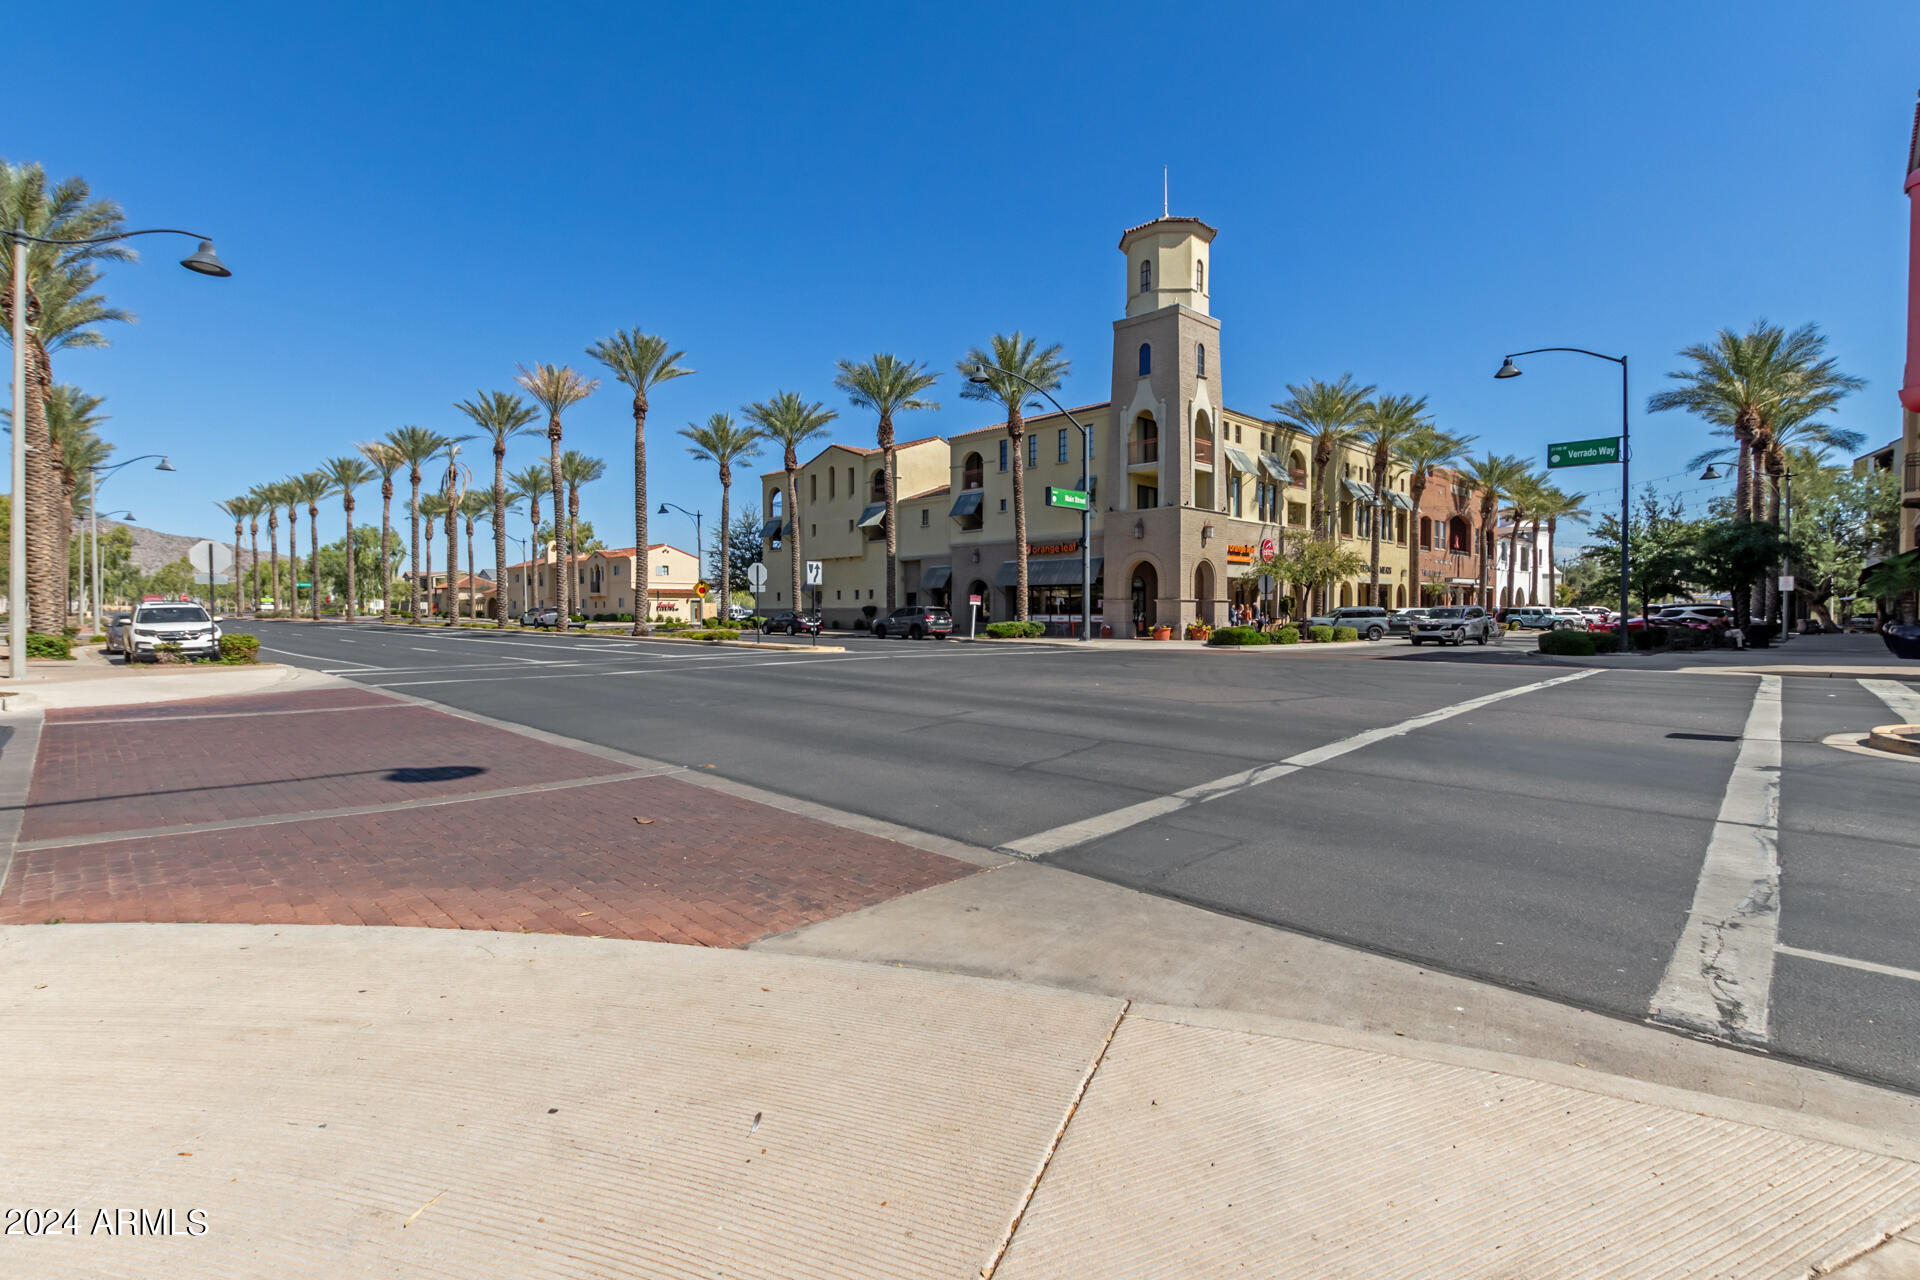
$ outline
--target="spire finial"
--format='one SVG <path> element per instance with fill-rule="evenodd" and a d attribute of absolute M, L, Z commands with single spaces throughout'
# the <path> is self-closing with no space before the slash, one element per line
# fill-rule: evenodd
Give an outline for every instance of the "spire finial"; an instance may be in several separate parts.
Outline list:
<path fill-rule="evenodd" d="M 1163 165 L 1163 218 L 1169 216 L 1169 197 L 1168 166 Z"/>

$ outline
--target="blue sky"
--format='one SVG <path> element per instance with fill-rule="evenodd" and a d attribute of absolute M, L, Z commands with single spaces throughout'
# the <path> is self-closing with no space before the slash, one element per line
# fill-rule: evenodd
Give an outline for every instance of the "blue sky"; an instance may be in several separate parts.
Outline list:
<path fill-rule="evenodd" d="M 1505 351 L 1563 343 L 1631 355 L 1637 474 L 1705 498 L 1682 464 L 1707 443 L 1699 423 L 1639 411 L 1682 345 L 1757 319 L 1822 325 L 1845 368 L 1870 382 L 1837 416 L 1877 444 L 1897 434 L 1906 266 L 1902 165 L 1920 79 L 1920 5 L 1856 0 L 1831 8 L 1730 1 L 1579 6 L 1220 4 L 1182 11 L 1155 4 L 1037 6 L 1023 10 L 914 5 L 402 5 L 94 6 L 81 29 L 31 28 L 0 156 L 82 176 L 127 207 L 130 224 L 210 230 L 235 277 L 211 282 L 171 266 L 189 245 L 146 240 L 142 265 L 112 269 L 104 287 L 141 319 L 112 331 L 112 348 L 62 356 L 55 374 L 105 396 L 120 456 L 167 451 L 177 472 L 122 471 L 101 499 L 167 531 L 220 536 L 215 500 L 319 462 L 403 423 L 459 428 L 452 401 L 510 383 L 516 362 L 567 361 L 594 373 L 584 347 L 619 327 L 665 333 L 700 373 L 660 389 L 649 428 L 653 497 L 717 513 L 718 479 L 685 454 L 677 427 L 789 387 L 841 409 L 836 439 L 870 445 L 873 422 L 832 390 L 833 361 L 888 350 L 934 363 L 943 408 L 900 423 L 903 438 L 986 425 L 994 415 L 958 397 L 952 361 L 995 332 L 1017 328 L 1067 346 L 1070 403 L 1105 400 L 1124 273 L 1117 233 L 1159 213 L 1161 165 L 1170 165 L 1173 209 L 1219 226 L 1211 281 L 1228 405 L 1260 413 L 1292 382 L 1349 371 L 1385 390 L 1429 395 L 1440 424 L 1544 461 L 1545 442 L 1616 433 L 1616 370 L 1578 357 L 1534 357 L 1521 380 L 1490 379 Z M 612 383 L 567 418 L 567 441 L 610 463 L 583 510 L 612 545 L 632 540 L 629 396 Z M 1611 501 L 1617 469 L 1561 473 Z M 654 536 L 691 544 L 690 521 L 656 518 Z"/>

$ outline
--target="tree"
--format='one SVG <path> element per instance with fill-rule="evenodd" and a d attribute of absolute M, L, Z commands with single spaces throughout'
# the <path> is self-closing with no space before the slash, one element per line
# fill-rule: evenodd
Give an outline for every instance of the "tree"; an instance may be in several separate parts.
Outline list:
<path fill-rule="evenodd" d="M 1518 599 L 1518 536 L 1522 525 L 1528 522 L 1534 508 L 1543 495 L 1546 483 L 1542 475 L 1523 465 L 1520 471 L 1510 479 L 1506 492 L 1510 525 L 1507 561 L 1510 581 L 1508 599 L 1501 603 L 1515 603 Z M 1530 602 L 1537 603 L 1537 586 L 1530 591 Z"/>
<path fill-rule="evenodd" d="M 425 547 L 424 578 L 426 585 L 429 616 L 437 609 L 432 592 L 432 541 L 436 524 L 447 516 L 449 505 L 443 497 L 436 493 L 429 493 L 419 500 L 418 509 L 424 523 L 426 543 Z M 416 583 L 420 580 L 417 571 L 414 575 Z M 420 617 L 416 611 L 415 618 Z"/>
<path fill-rule="evenodd" d="M 1559 554 L 1558 527 L 1560 520 L 1585 521 L 1591 517 L 1584 505 L 1586 495 L 1576 494 L 1571 495 L 1551 486 L 1544 486 L 1536 497 L 1533 510 L 1536 549 L 1538 545 L 1538 528 L 1543 521 L 1548 531 L 1549 558 L 1547 563 L 1548 579 L 1547 603 L 1560 604 L 1556 586 L 1556 564 L 1553 558 Z"/>
<path fill-rule="evenodd" d="M 545 464 L 531 464 L 507 476 L 513 498 L 523 500 L 528 504 L 528 512 L 532 530 L 532 540 L 528 562 L 523 567 L 523 608 L 531 608 L 535 600 L 534 589 L 534 565 L 545 562 L 543 534 L 540 518 L 542 496 L 547 492 L 549 477 Z"/>
<path fill-rule="evenodd" d="M 1380 500 L 1374 502 L 1370 520 L 1369 603 L 1381 607 L 1380 570 L 1381 524 L 1392 516 L 1383 498 L 1391 490 L 1390 465 L 1398 456 L 1402 446 L 1418 433 L 1432 431 L 1433 423 L 1427 412 L 1427 397 L 1388 395 L 1378 397 L 1367 406 L 1359 431 L 1359 439 L 1373 449 L 1371 483 Z"/>
<path fill-rule="evenodd" d="M 728 413 L 714 413 L 703 425 L 690 424 L 679 433 L 690 441 L 688 453 L 697 459 L 716 464 L 722 488 L 722 498 L 719 527 L 719 581 L 724 597 L 730 598 L 731 577 L 729 539 L 723 535 L 731 529 L 730 496 L 734 465 L 758 455 L 763 436 L 757 426 L 738 424 Z M 722 620 L 727 618 L 723 607 Z"/>
<path fill-rule="evenodd" d="M 380 489 L 382 504 L 380 546 L 391 546 L 390 505 L 394 492 L 393 475 L 406 461 L 392 444 L 384 442 L 368 442 L 355 446 L 380 477 L 381 483 Z M 382 621 L 392 621 L 392 570 L 386 570 L 378 580 L 382 583 Z"/>
<path fill-rule="evenodd" d="M 324 471 L 301 474 L 292 481 L 293 493 L 297 500 L 305 503 L 308 511 L 312 560 L 315 575 L 314 584 L 309 596 L 312 620 L 319 621 L 318 560 L 319 543 L 317 533 L 318 503 L 333 493 L 334 485 Z"/>
<path fill-rule="evenodd" d="M 1400 462 L 1408 467 L 1409 496 L 1413 511 L 1411 519 L 1417 520 L 1422 509 L 1425 492 L 1434 474 L 1440 469 L 1457 467 L 1463 452 L 1475 438 L 1458 436 L 1438 430 L 1430 423 L 1401 439 L 1398 451 Z M 1410 579 L 1417 593 L 1413 601 L 1420 604 L 1427 587 L 1421 575 L 1419 534 L 1417 528 L 1410 531 Z"/>
<path fill-rule="evenodd" d="M 1825 603 L 1836 595 L 1858 595 L 1866 562 L 1878 551 L 1896 545 L 1900 495 L 1893 471 L 1868 472 L 1856 475 L 1846 468 L 1819 466 L 1810 452 L 1797 449 L 1791 462 L 1795 483 L 1791 513 L 1796 550 L 1796 580 L 1808 603 L 1808 615 L 1826 612 Z"/>
<path fill-rule="evenodd" d="M 142 578 L 139 585 L 140 594 L 188 597 L 195 592 L 195 570 L 190 561 L 183 557 Z"/>
<path fill-rule="evenodd" d="M 1630 512 L 1627 542 L 1630 559 L 1628 586 L 1630 598 L 1637 595 L 1643 620 L 1652 602 L 1681 594 L 1690 598 L 1699 525 L 1685 518 L 1683 503 L 1676 497 L 1663 506 L 1651 485 L 1642 492 L 1638 509 Z M 1575 575 L 1576 604 L 1606 604 L 1617 599 L 1619 590 L 1621 534 L 1619 518 L 1611 513 L 1601 519 L 1594 531 L 1596 542 L 1580 552 L 1581 567 Z"/>
<path fill-rule="evenodd" d="M 1711 523 L 1698 530 L 1694 538 L 1692 576 L 1697 582 L 1713 590 L 1731 592 L 1742 584 L 1749 584 L 1795 553 L 1791 541 L 1770 524 L 1760 521 L 1725 521 Z"/>
<path fill-rule="evenodd" d="M 1914 621 L 1914 608 L 1916 593 L 1920 593 L 1920 552 L 1911 550 L 1882 559 L 1863 574 L 1859 591 L 1876 599 L 1876 612 L 1886 616 L 1897 609 L 1901 621 L 1910 624 Z"/>
<path fill-rule="evenodd" d="M 561 464 L 562 413 L 592 394 L 599 385 L 598 379 L 585 379 L 566 365 L 537 364 L 531 369 L 520 365 L 517 381 L 549 414 L 547 433 L 550 449 L 550 488 L 557 524 L 563 509 L 564 497 Z M 571 562 L 563 556 L 560 561 L 563 568 L 557 579 L 556 603 L 558 610 L 557 629 L 564 632 L 570 627 Z"/>
<path fill-rule="evenodd" d="M 750 503 L 731 524 L 718 529 L 706 550 L 708 569 L 715 581 L 725 583 L 725 594 L 730 600 L 735 593 L 753 591 L 747 573 L 749 567 L 763 556 L 764 543 L 757 509 Z"/>
<path fill-rule="evenodd" d="M 321 470 L 332 491 L 341 494 L 345 521 L 345 542 L 352 543 L 354 536 L 353 513 L 356 507 L 354 490 L 373 478 L 374 472 L 359 454 L 348 454 L 329 460 Z M 354 558 L 348 556 L 345 560 L 346 580 L 344 597 L 346 604 L 345 615 L 350 622 L 356 615 L 359 601 Z"/>
<path fill-rule="evenodd" d="M 939 376 L 927 372 L 924 364 L 903 360 L 889 353 L 877 353 L 867 362 L 838 361 L 835 386 L 847 394 L 855 407 L 873 410 L 878 418 L 876 437 L 883 461 L 884 519 L 883 524 L 886 547 L 886 611 L 891 614 L 897 600 L 897 488 L 893 458 L 895 443 L 893 416 L 898 413 L 926 409 L 938 409 L 938 404 L 921 398 L 921 393 L 932 387 Z"/>
<path fill-rule="evenodd" d="M 247 498 L 248 508 L 251 573 L 251 592 L 256 616 L 260 609 L 260 567 L 257 540 L 260 525 L 259 516 L 266 506 L 256 490 L 250 490 Z"/>
<path fill-rule="evenodd" d="M 69 579 L 70 550 L 74 518 L 85 507 L 86 499 L 80 484 L 91 468 L 104 464 L 115 447 L 99 437 L 98 428 L 108 417 L 99 411 L 103 398 L 87 394 L 71 384 L 55 384 L 45 396 L 45 412 L 54 460 L 55 489 L 58 499 L 55 551 L 62 593 L 61 614 L 64 621 Z"/>
<path fill-rule="evenodd" d="M 567 535 L 575 541 L 578 555 L 588 555 L 605 549 L 606 543 L 599 538 L 590 520 L 577 520 L 572 523 Z M 551 524 L 542 524 L 536 527 L 535 535 L 538 541 L 544 545 L 559 546 L 559 536 Z"/>
<path fill-rule="evenodd" d="M 255 486 L 253 493 L 260 502 L 268 518 L 270 561 L 270 584 L 276 614 L 285 607 L 281 586 L 277 536 L 279 521 L 278 510 L 284 504 L 283 483 L 275 482 Z"/>
<path fill-rule="evenodd" d="M 685 352 L 668 352 L 668 340 L 636 330 L 622 330 L 588 348 L 587 353 L 610 368 L 617 380 L 633 389 L 636 576 L 636 594 L 632 635 L 641 636 L 652 632 L 651 611 L 646 605 L 651 582 L 648 523 L 649 518 L 645 426 L 650 406 L 650 390 L 659 383 L 696 372 L 678 365 Z"/>
<path fill-rule="evenodd" d="M 24 353 L 23 421 L 14 427 L 24 433 L 28 507 L 22 516 L 27 553 L 29 631 L 59 635 L 67 624 L 66 541 L 71 526 L 62 502 L 56 452 L 50 434 L 46 399 L 54 386 L 50 356 L 60 350 L 109 345 L 97 326 L 134 319 L 91 291 L 99 279 L 98 263 L 134 261 L 136 254 L 123 243 L 32 245 L 26 285 L 28 344 Z M 124 231 L 124 214 L 118 203 L 93 197 L 84 179 L 70 178 L 50 186 L 44 169 L 36 164 L 12 165 L 0 159 L 0 231 L 18 227 L 30 235 L 58 240 L 91 240 L 114 236 Z M 10 345 L 13 323 L 13 253 L 0 251 L 0 333 Z"/>
<path fill-rule="evenodd" d="M 242 570 L 241 545 L 249 500 L 244 494 L 224 501 L 217 501 L 215 505 L 234 520 L 234 539 L 233 571 L 236 599 L 235 613 L 244 612 L 244 605 L 240 597 L 240 585 L 243 580 Z"/>
<path fill-rule="evenodd" d="M 470 620 L 478 621 L 477 591 L 479 581 L 474 553 L 473 538 L 475 521 L 482 517 L 494 517 L 495 511 L 492 494 L 478 490 L 468 490 L 460 501 L 459 514 L 464 519 L 468 561 L 468 614 Z M 496 589 L 494 602 L 498 603 L 500 592 Z"/>
<path fill-rule="evenodd" d="M 447 543 L 446 549 L 448 604 L 445 625 L 451 627 L 458 624 L 458 604 L 457 587 L 459 552 L 459 521 L 461 509 L 470 485 L 470 470 L 458 461 L 463 444 L 472 437 L 461 436 L 447 439 L 441 452 L 446 468 L 441 493 L 444 504 L 443 517 Z"/>
<path fill-rule="evenodd" d="M 1016 329 L 1011 335 L 993 335 L 987 350 L 973 347 L 957 366 L 963 380 L 960 398 L 1001 403 L 1004 408 L 1011 455 L 1016 554 L 1016 621 L 1027 622 L 1029 615 L 1028 539 L 1024 479 L 1025 458 L 1024 441 L 1025 432 L 1024 407 L 1044 408 L 1039 391 L 1054 392 L 1070 371 L 1070 362 L 1061 356 L 1062 346 L 1057 343 L 1043 349 Z M 976 376 L 984 376 L 984 383 L 971 381 Z"/>
<path fill-rule="evenodd" d="M 421 538 L 423 465 L 435 456 L 448 442 L 448 437 L 423 427 L 409 425 L 398 428 L 388 434 L 385 443 L 408 469 L 411 488 L 409 509 L 411 532 L 409 567 L 411 580 L 414 584 L 409 591 L 409 615 L 416 618 L 420 615 L 418 575 L 421 551 Z"/>
<path fill-rule="evenodd" d="M 387 554 L 383 559 L 380 553 L 382 531 L 358 524 L 353 531 L 353 577 L 360 595 L 364 597 L 371 584 L 381 584 L 382 594 L 390 594 L 405 550 L 400 537 L 390 529 L 385 531 Z M 344 599 L 358 599 L 348 594 L 348 561 L 346 553 L 346 538 L 322 545 L 320 552 L 320 576 L 317 580 L 326 592 Z"/>
<path fill-rule="evenodd" d="M 798 450 L 800 446 L 827 435 L 827 424 L 838 416 L 819 402 L 807 402 L 797 393 L 780 391 L 769 401 L 752 403 L 743 409 L 743 416 L 760 428 L 764 435 L 782 448 L 785 479 L 785 521 L 778 536 L 786 541 L 789 550 L 791 605 L 797 610 L 802 607 L 803 550 L 800 532 L 797 480 L 799 468 Z"/>
<path fill-rule="evenodd" d="M 1500 504 L 1507 500 L 1511 488 L 1518 479 L 1528 473 L 1525 461 L 1518 457 L 1489 454 L 1469 461 L 1467 477 L 1478 491 L 1480 523 L 1475 533 L 1476 549 L 1480 562 L 1480 600 L 1490 610 L 1496 607 L 1490 578 L 1497 535 L 1496 513 Z"/>
<path fill-rule="evenodd" d="M 506 577 L 507 540 L 505 510 L 509 499 L 505 474 L 506 442 L 514 436 L 532 434 L 528 426 L 537 418 L 536 411 L 513 392 L 477 392 L 474 400 L 457 402 L 456 406 L 474 422 L 481 436 L 491 443 L 494 462 L 494 479 L 490 497 L 495 546 L 496 589 L 490 613 L 497 625 L 504 628 L 506 624 L 506 608 L 503 585 Z"/>
<path fill-rule="evenodd" d="M 287 477 L 275 486 L 278 502 L 286 509 L 289 529 L 288 563 L 289 585 L 293 615 L 298 616 L 300 607 L 298 585 L 300 577 L 297 529 L 299 502 L 299 490 L 298 477 Z"/>
<path fill-rule="evenodd" d="M 567 517 L 564 527 L 564 549 L 560 562 L 568 567 L 565 572 L 569 591 L 577 594 L 581 571 L 576 567 L 579 557 L 590 553 L 582 550 L 578 539 L 580 491 L 583 486 L 604 477 L 606 468 L 604 462 L 575 450 L 568 450 L 561 457 L 561 474 L 567 490 Z M 583 606 L 577 610 L 585 614 Z M 556 509 L 556 521 L 560 513 Z"/>
<path fill-rule="evenodd" d="M 1331 538 L 1332 532 L 1327 500 L 1333 477 L 1331 463 L 1337 448 L 1351 441 L 1376 390 L 1375 386 L 1355 384 L 1350 373 L 1344 373 L 1336 384 L 1314 379 L 1300 385 L 1288 384 L 1288 399 L 1273 403 L 1277 427 L 1310 435 L 1314 440 L 1313 473 L 1307 482 L 1312 486 L 1310 527 L 1316 537 Z"/>
<path fill-rule="evenodd" d="M 1245 579 L 1257 579 L 1262 573 L 1271 574 L 1277 582 L 1287 582 L 1310 600 L 1324 591 L 1330 584 L 1358 574 L 1367 568 L 1367 560 L 1331 537 L 1315 532 L 1304 538 L 1293 539 L 1270 560 L 1256 563 L 1241 577 Z"/>

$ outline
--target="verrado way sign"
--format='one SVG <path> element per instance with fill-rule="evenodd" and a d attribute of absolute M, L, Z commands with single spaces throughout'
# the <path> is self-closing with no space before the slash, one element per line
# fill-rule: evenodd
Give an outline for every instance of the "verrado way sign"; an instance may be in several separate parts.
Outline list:
<path fill-rule="evenodd" d="M 1548 468 L 1606 464 L 1614 464 L 1620 462 L 1619 437 L 1611 437 L 1590 440 L 1549 444 Z"/>

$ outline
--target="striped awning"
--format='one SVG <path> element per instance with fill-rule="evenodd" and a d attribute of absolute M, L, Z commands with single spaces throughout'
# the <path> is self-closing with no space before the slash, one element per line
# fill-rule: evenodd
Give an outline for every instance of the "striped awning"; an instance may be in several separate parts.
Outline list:
<path fill-rule="evenodd" d="M 880 524 L 885 519 L 886 509 L 884 503 L 876 503 L 865 508 L 856 523 L 857 527 L 863 528 L 870 527 Z"/>
<path fill-rule="evenodd" d="M 1341 483 L 1350 495 L 1360 501 L 1372 504 L 1375 500 L 1374 490 L 1370 485 L 1344 476 Z"/>

